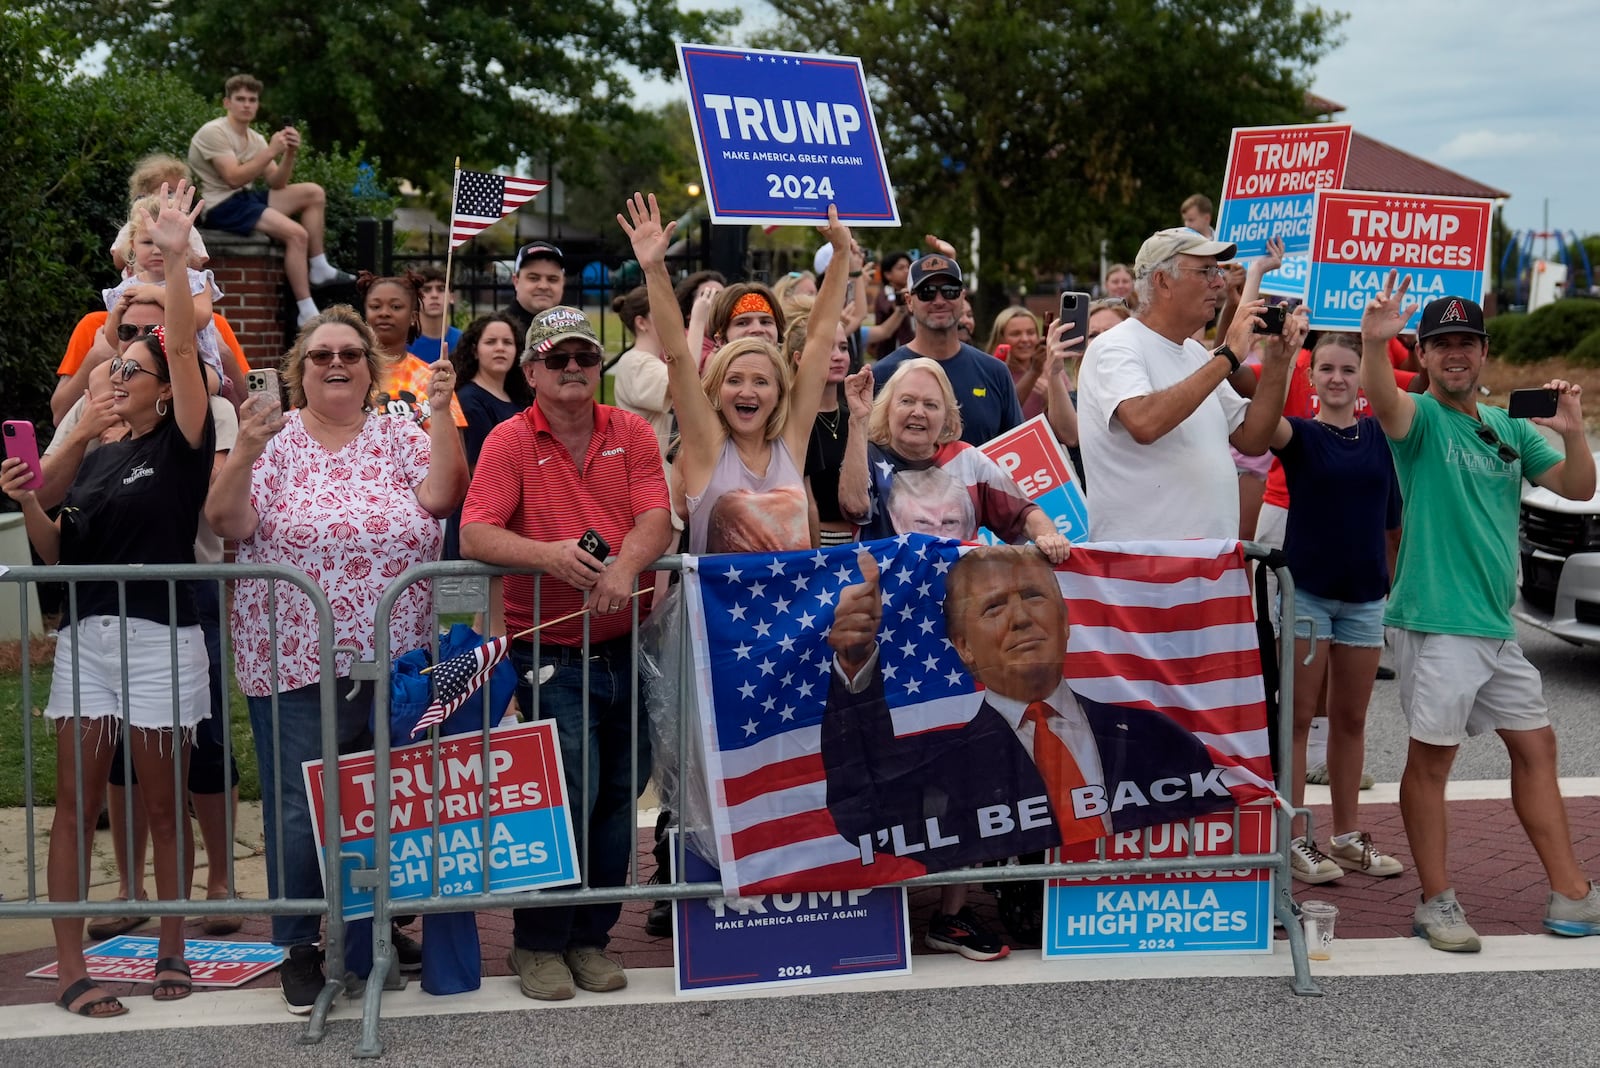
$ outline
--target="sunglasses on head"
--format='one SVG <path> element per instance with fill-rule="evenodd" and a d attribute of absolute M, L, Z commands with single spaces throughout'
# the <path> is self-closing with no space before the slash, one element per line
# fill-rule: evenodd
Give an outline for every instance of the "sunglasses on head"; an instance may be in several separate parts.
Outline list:
<path fill-rule="evenodd" d="M 118 340 L 125 343 L 130 342 L 139 337 L 151 335 L 157 327 L 157 324 L 149 324 L 141 325 L 129 323 L 119 323 L 117 330 Z"/>
<path fill-rule="evenodd" d="M 542 361 L 546 369 L 552 371 L 564 371 L 571 360 L 576 360 L 580 368 L 588 369 L 598 366 L 603 358 L 599 351 L 591 349 L 546 354 L 535 358 Z"/>
<path fill-rule="evenodd" d="M 1497 456 L 1502 462 L 1509 464 L 1518 461 L 1521 455 L 1512 447 L 1501 440 L 1490 427 L 1485 424 L 1480 424 L 1476 430 L 1476 434 L 1479 439 L 1496 450 Z"/>
<path fill-rule="evenodd" d="M 336 358 L 342 364 L 354 365 L 363 362 L 369 354 L 366 348 L 337 350 L 327 349 L 307 350 L 306 359 L 317 367 L 325 368 L 331 365 Z"/>
<path fill-rule="evenodd" d="M 163 382 L 168 381 L 165 377 L 142 366 L 131 358 L 115 357 L 109 363 L 110 376 L 114 380 L 119 380 L 125 383 L 132 379 L 135 374 L 144 373 L 152 376 Z"/>
<path fill-rule="evenodd" d="M 931 302 L 939 296 L 950 302 L 959 299 L 964 291 L 960 284 L 940 284 L 929 282 L 917 287 L 913 292 L 920 301 Z"/>

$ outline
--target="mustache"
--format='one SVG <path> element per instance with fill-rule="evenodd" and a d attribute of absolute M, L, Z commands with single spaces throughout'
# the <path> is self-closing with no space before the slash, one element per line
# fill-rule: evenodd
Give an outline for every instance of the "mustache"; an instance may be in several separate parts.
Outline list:
<path fill-rule="evenodd" d="M 564 372 L 560 377 L 560 384 L 575 383 L 587 384 L 588 380 L 586 375 L 580 372 L 578 373 Z"/>

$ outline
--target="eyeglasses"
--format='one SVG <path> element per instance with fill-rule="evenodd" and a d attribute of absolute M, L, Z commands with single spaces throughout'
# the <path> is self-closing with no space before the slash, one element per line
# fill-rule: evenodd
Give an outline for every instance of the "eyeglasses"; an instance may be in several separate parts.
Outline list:
<path fill-rule="evenodd" d="M 305 359 L 321 369 L 330 366 L 336 358 L 342 364 L 354 365 L 362 362 L 368 358 L 369 352 L 366 348 L 337 350 L 325 349 L 307 350 Z"/>
<path fill-rule="evenodd" d="M 132 379 L 135 374 L 142 373 L 150 375 L 163 382 L 168 381 L 165 377 L 142 366 L 131 358 L 115 357 L 109 363 L 109 371 L 113 380 L 120 380 L 125 383 Z"/>
<path fill-rule="evenodd" d="M 1227 274 L 1227 269 L 1219 264 L 1203 267 L 1197 267 L 1177 266 L 1176 269 L 1182 271 L 1190 271 L 1203 274 L 1208 282 L 1223 280 Z"/>
<path fill-rule="evenodd" d="M 140 325 L 129 323 L 119 323 L 117 330 L 118 341 L 125 343 L 130 342 L 141 336 L 147 336 L 153 333 L 157 328 L 157 324 L 148 324 Z"/>
<path fill-rule="evenodd" d="M 925 302 L 931 302 L 939 296 L 948 301 L 954 301 L 960 298 L 965 290 L 958 284 L 938 284 L 929 282 L 918 286 L 913 292 L 918 299 Z"/>
<path fill-rule="evenodd" d="M 586 349 L 579 351 L 571 351 L 547 354 L 536 358 L 541 360 L 548 371 L 564 371 L 571 360 L 576 360 L 580 368 L 594 368 L 602 362 L 602 355 L 598 350 Z"/>
<path fill-rule="evenodd" d="M 1512 447 L 1501 440 L 1490 427 L 1485 424 L 1480 424 L 1475 432 L 1479 439 L 1496 450 L 1498 457 L 1503 463 L 1510 464 L 1520 460 L 1520 454 Z"/>

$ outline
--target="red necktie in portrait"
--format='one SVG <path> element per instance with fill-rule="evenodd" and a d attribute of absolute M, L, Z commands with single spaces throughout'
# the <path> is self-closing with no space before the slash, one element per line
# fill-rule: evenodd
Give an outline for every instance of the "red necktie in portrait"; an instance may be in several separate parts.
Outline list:
<path fill-rule="evenodd" d="M 1064 845 L 1095 839 L 1104 835 L 1105 829 L 1101 818 L 1097 816 L 1074 818 L 1071 800 L 1072 791 L 1087 785 L 1081 770 L 1067 745 L 1050 729 L 1049 720 L 1059 714 L 1048 702 L 1034 701 L 1027 706 L 1023 719 L 1033 723 L 1033 755 L 1035 763 L 1046 785 Z"/>

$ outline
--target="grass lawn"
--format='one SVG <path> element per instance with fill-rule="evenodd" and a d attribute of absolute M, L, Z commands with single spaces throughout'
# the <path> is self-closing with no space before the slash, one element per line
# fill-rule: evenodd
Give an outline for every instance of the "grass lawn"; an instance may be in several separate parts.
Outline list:
<path fill-rule="evenodd" d="M 32 749 L 32 774 L 35 805 L 55 804 L 55 774 L 56 742 L 51 723 L 41 713 L 48 699 L 51 679 L 50 656 L 46 652 L 41 663 L 32 667 L 29 708 L 23 706 L 22 676 L 19 670 L 0 671 L 0 807 L 20 807 L 24 802 L 27 771 L 23 743 L 26 724 Z M 230 690 L 228 710 L 233 755 L 239 766 L 241 799 L 259 800 L 260 785 L 248 716 L 244 699 L 233 683 L 231 668 L 227 680 Z M 35 660 L 39 659 L 40 646 L 54 643 L 34 641 Z"/>

